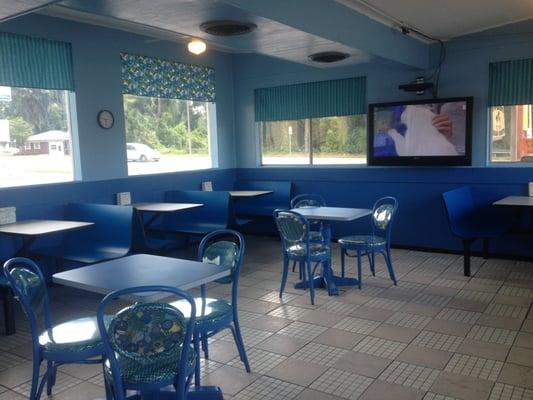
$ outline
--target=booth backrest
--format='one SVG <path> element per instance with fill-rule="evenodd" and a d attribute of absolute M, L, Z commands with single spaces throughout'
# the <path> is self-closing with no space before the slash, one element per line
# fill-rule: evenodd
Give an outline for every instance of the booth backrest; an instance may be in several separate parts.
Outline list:
<path fill-rule="evenodd" d="M 290 206 L 290 200 L 292 197 L 292 182 L 286 181 L 265 181 L 242 180 L 234 182 L 234 190 L 273 190 L 272 194 L 265 195 L 251 198 L 244 198 L 235 200 L 235 211 L 237 215 L 256 216 L 272 217 L 274 209 L 288 209 Z"/>

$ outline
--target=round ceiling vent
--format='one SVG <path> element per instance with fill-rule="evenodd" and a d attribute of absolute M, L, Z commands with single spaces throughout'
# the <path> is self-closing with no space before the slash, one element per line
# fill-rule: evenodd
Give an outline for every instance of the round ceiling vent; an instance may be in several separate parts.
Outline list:
<path fill-rule="evenodd" d="M 201 30 L 211 35 L 220 36 L 233 36 L 246 34 L 251 32 L 257 29 L 257 25 L 247 22 L 243 22 L 227 20 L 218 20 L 216 21 L 209 21 L 201 24 L 200 27 Z"/>
<path fill-rule="evenodd" d="M 322 52 L 313 54 L 309 56 L 309 59 L 314 62 L 323 63 L 332 63 L 341 61 L 346 59 L 351 56 L 347 53 L 339 52 L 335 51 L 332 51 L 328 52 Z"/>

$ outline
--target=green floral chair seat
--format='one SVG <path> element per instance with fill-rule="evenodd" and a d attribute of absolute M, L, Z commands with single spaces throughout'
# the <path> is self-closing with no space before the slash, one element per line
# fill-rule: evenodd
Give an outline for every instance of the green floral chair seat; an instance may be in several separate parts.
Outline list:
<path fill-rule="evenodd" d="M 43 347 L 43 351 L 48 353 L 59 352 L 83 352 L 99 348 L 103 349 L 97 322 L 95 317 L 89 317 L 87 318 L 82 318 L 66 322 L 55 326 L 48 330 L 43 332 L 39 337 L 39 344 Z"/>
<path fill-rule="evenodd" d="M 310 253 L 311 257 L 327 255 L 330 251 L 330 247 L 326 244 L 322 243 L 310 243 Z M 306 243 L 299 243 L 294 245 L 287 247 L 287 253 L 294 256 L 306 256 Z"/>
<path fill-rule="evenodd" d="M 180 360 L 181 351 L 175 351 L 171 356 L 160 359 L 153 360 L 149 362 L 126 356 L 121 356 L 117 355 L 117 360 L 120 367 L 122 382 L 126 385 L 149 384 L 154 382 L 171 381 L 175 379 L 177 374 L 177 370 Z M 194 369 L 196 357 L 193 347 L 189 346 L 187 365 L 188 370 L 186 374 L 190 374 Z M 110 379 L 112 374 L 110 367 L 109 360 L 106 360 L 104 368 L 105 373 Z"/>
<path fill-rule="evenodd" d="M 352 235 L 341 238 L 338 240 L 339 244 L 348 245 L 363 245 L 369 248 L 383 246 L 386 244 L 386 239 L 382 237 L 378 236 L 368 235 Z"/>
<path fill-rule="evenodd" d="M 200 297 L 194 299 L 196 307 L 196 326 L 202 325 L 208 323 L 214 323 L 225 320 L 231 320 L 233 317 L 233 310 L 232 305 L 222 299 L 206 298 L 205 301 Z M 189 318 L 191 313 L 191 308 L 189 303 L 185 300 L 178 300 L 170 304 L 182 312 L 185 318 Z"/>

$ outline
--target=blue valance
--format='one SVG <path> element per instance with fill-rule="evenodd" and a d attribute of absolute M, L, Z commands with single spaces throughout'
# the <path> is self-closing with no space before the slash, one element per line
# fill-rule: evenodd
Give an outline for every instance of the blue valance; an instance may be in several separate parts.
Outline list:
<path fill-rule="evenodd" d="M 72 55 L 70 43 L 3 32 L 0 32 L 0 86 L 5 86 L 62 90 L 74 90 L 74 81 L 72 63 Z"/>
<path fill-rule="evenodd" d="M 213 68 L 202 66 L 186 64 L 157 58 L 121 53 L 122 67 L 123 93 L 133 95 L 210 102 L 215 102 L 215 72 Z"/>
<path fill-rule="evenodd" d="M 533 104 L 533 59 L 528 59 L 515 60 L 491 63 L 489 67 L 489 105 L 492 106 L 518 105 L 525 104 Z"/>
<path fill-rule="evenodd" d="M 255 94 L 255 121 L 295 120 L 297 119 L 360 114 L 366 113 L 366 77 L 355 77 L 352 78 L 315 82 L 256 89 Z"/>

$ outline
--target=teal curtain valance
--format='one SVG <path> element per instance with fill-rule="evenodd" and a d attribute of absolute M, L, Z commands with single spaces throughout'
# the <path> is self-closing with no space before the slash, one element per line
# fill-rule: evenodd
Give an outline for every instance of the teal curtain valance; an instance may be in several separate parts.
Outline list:
<path fill-rule="evenodd" d="M 0 32 L 0 86 L 24 87 L 31 88 L 63 90 L 74 90 L 74 81 L 72 63 L 72 55 L 70 43 L 32 37 L 4 32 Z"/>
<path fill-rule="evenodd" d="M 525 59 L 491 63 L 489 67 L 489 106 L 498 106 L 528 104 L 533 104 L 533 58 L 531 59 Z"/>
<path fill-rule="evenodd" d="M 355 77 L 344 79 L 305 83 L 283 86 L 255 89 L 255 121 L 293 120 L 297 119 L 360 114 L 366 113 L 366 77 Z"/>
<path fill-rule="evenodd" d="M 187 64 L 157 58 L 121 53 L 122 69 L 123 93 L 133 95 L 210 102 L 215 102 L 215 72 L 213 68 Z"/>

